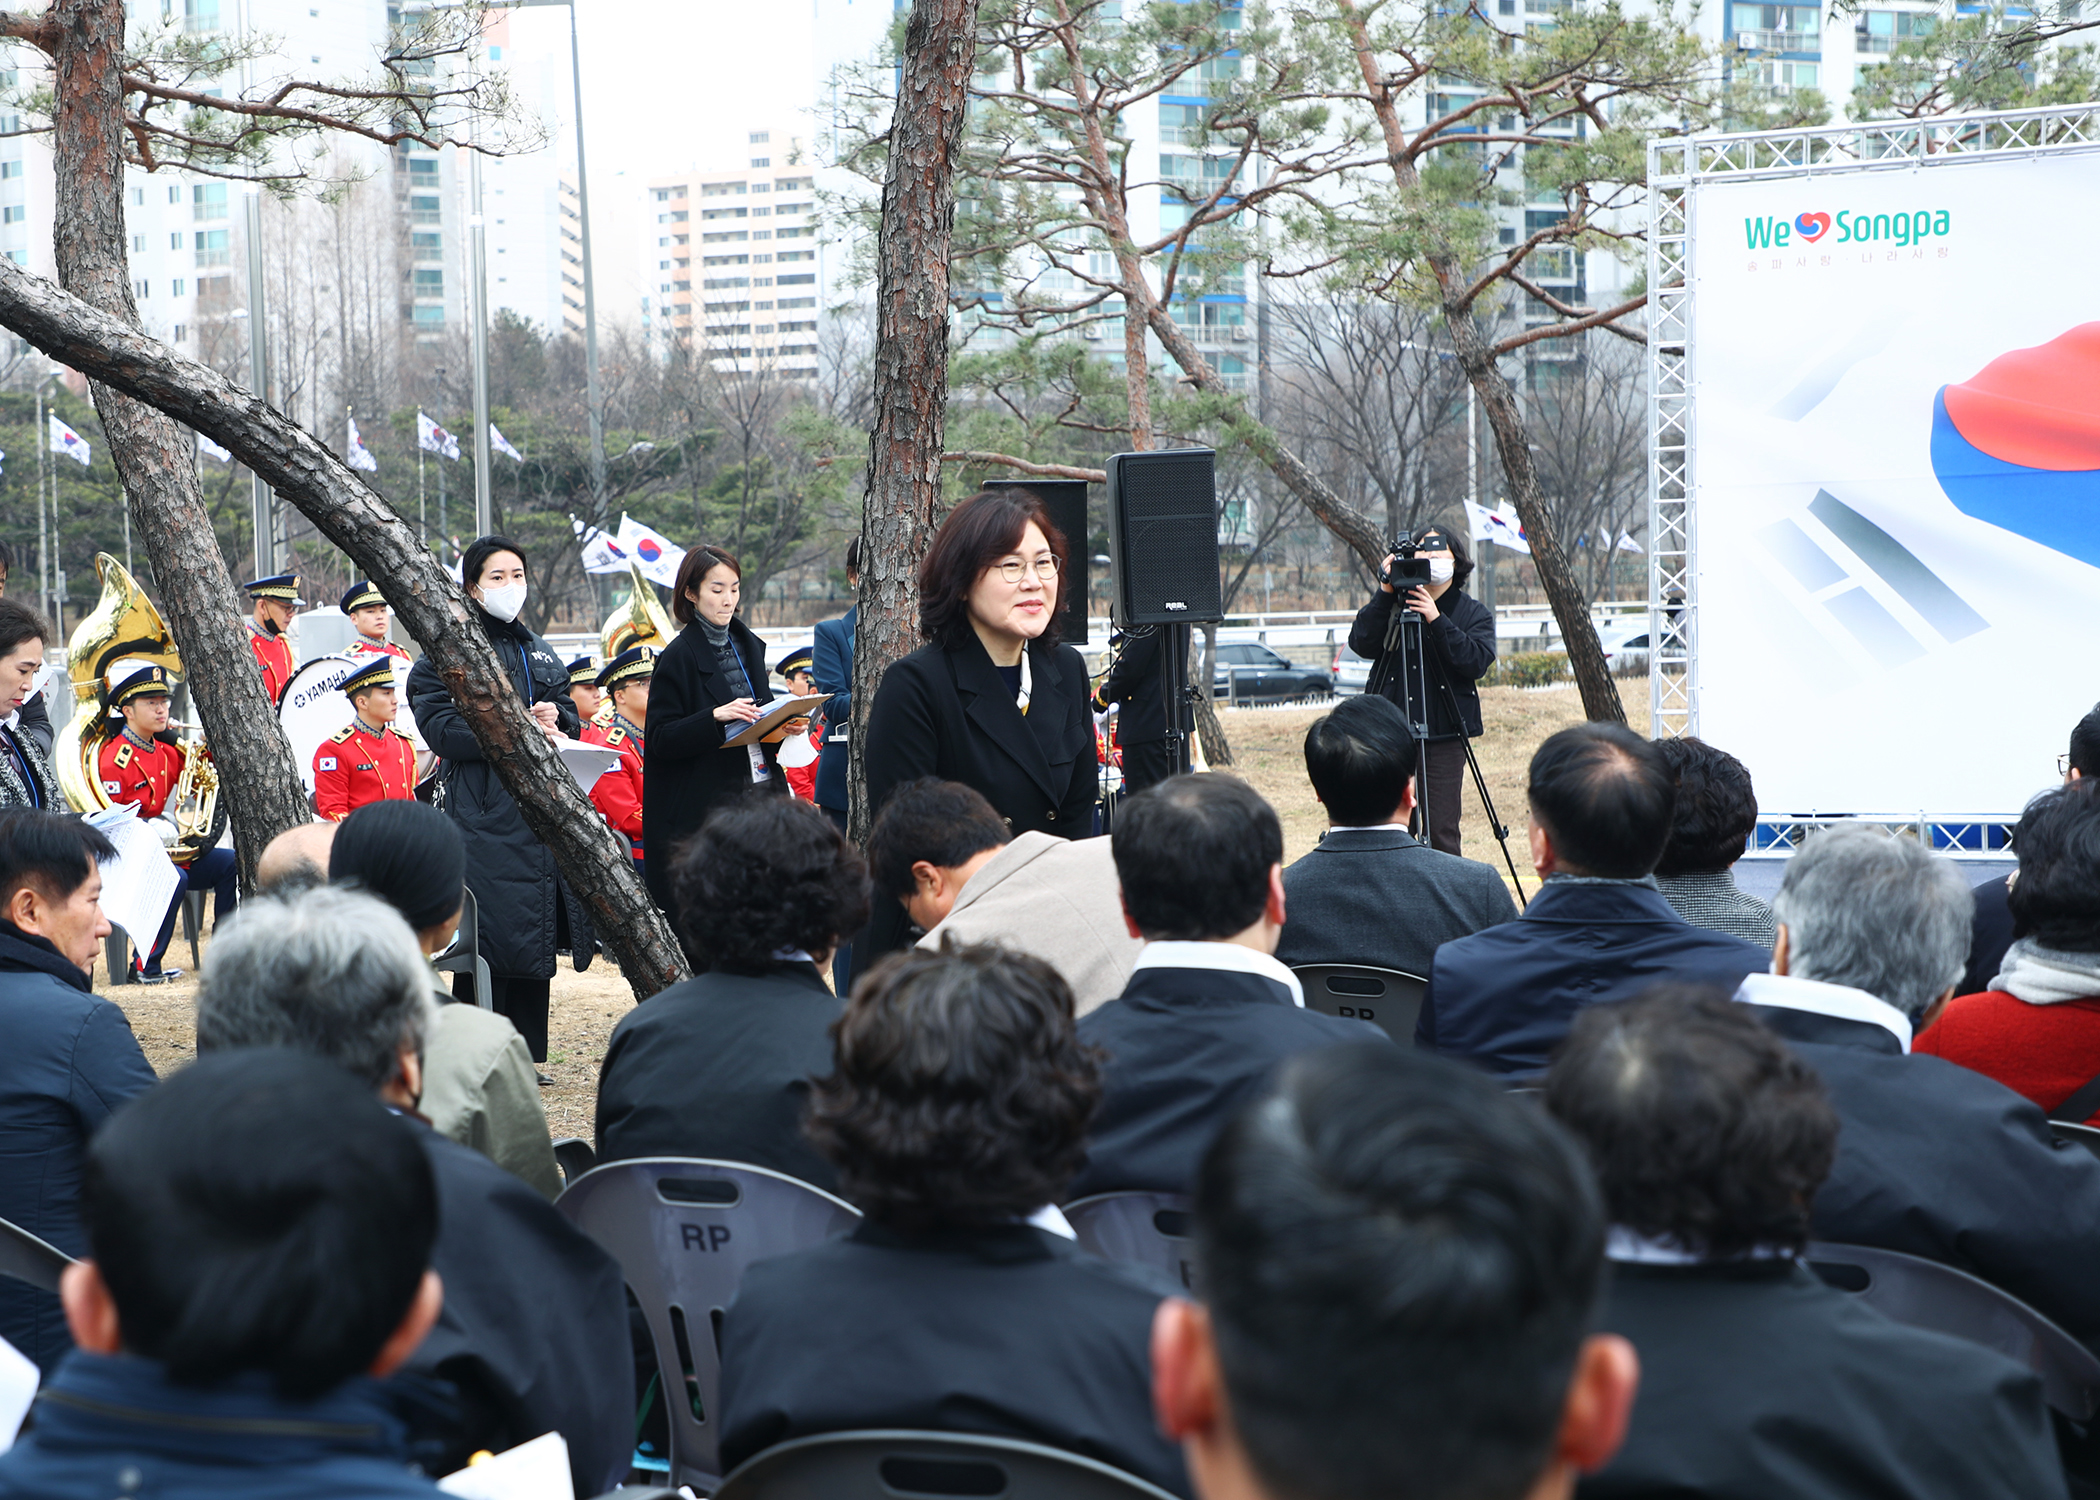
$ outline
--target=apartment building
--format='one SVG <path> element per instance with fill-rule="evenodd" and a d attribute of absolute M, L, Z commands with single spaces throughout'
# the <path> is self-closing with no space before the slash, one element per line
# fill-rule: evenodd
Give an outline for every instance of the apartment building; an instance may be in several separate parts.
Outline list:
<path fill-rule="evenodd" d="M 827 280 L 818 238 L 813 164 L 804 135 L 769 127 L 748 131 L 718 158 L 684 172 L 647 179 L 642 206 L 643 311 L 652 342 L 662 349 L 680 344 L 703 350 L 718 370 L 768 370 L 791 380 L 814 377 Z"/>

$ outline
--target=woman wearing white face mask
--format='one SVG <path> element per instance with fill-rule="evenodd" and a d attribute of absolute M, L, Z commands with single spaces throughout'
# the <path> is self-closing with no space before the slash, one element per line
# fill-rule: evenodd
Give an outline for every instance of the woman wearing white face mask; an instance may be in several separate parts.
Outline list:
<path fill-rule="evenodd" d="M 1400 605 L 1422 617 L 1428 694 L 1428 737 L 1418 744 L 1416 803 L 1423 813 L 1431 846 L 1454 855 L 1460 853 L 1460 793 L 1465 770 L 1465 740 L 1483 732 L 1477 683 L 1496 661 L 1496 624 L 1490 610 L 1463 591 L 1474 566 L 1462 536 L 1441 526 L 1426 526 L 1412 533 L 1417 557 L 1430 563 L 1431 583 L 1410 590 Z M 1396 596 L 1394 586 L 1382 582 L 1353 622 L 1348 645 L 1355 654 L 1375 662 L 1383 652 Z M 1386 695 L 1405 709 L 1399 672 L 1389 673 Z"/>
<path fill-rule="evenodd" d="M 409 673 L 409 695 L 415 718 L 432 750 L 444 759 L 440 804 L 458 826 L 466 848 L 466 880 L 477 901 L 479 953 L 490 962 L 494 1009 L 511 1020 L 538 1064 L 546 1061 L 549 991 L 558 950 L 571 949 L 578 971 L 588 967 L 594 944 L 587 917 L 559 878 L 551 854 L 524 822 L 523 815 L 487 760 L 441 679 L 425 657 Z M 547 642 L 518 620 L 529 593 L 529 572 L 522 548 L 505 537 L 485 535 L 463 553 L 461 575 L 477 619 L 542 733 L 575 737 L 581 726 L 569 694 L 569 675 Z M 471 975 L 458 975 L 454 989 L 472 1001 Z"/>

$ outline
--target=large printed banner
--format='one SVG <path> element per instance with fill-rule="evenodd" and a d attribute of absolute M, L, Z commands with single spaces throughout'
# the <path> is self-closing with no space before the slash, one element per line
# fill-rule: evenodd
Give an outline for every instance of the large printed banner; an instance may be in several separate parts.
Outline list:
<path fill-rule="evenodd" d="M 2071 725 L 2100 698 L 2100 654 L 2089 644 L 2100 615 L 2100 279 L 2072 270 L 2100 240 L 2100 152 L 1697 185 L 1692 205 L 1692 487 L 1696 530 L 1700 734 L 1750 765 L 1764 813 L 2009 814 L 2051 782 Z"/>

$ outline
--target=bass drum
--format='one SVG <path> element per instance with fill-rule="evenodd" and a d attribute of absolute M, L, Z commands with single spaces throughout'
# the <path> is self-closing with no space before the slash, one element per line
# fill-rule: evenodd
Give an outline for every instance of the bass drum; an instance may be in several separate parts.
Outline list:
<path fill-rule="evenodd" d="M 330 655 L 313 658 L 297 668 L 287 683 L 278 705 L 279 720 L 289 742 L 305 789 L 310 797 L 315 789 L 313 763 L 316 752 L 327 739 L 350 724 L 354 712 L 340 689 L 343 681 L 370 658 L 364 656 Z M 427 751 L 407 704 L 408 663 L 395 657 L 395 681 L 400 710 L 394 725 L 408 734 L 417 749 L 420 765 Z"/>

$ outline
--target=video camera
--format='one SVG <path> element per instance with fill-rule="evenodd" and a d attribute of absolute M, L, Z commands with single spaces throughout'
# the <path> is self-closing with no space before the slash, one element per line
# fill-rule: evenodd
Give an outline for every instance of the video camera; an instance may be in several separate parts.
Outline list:
<path fill-rule="evenodd" d="M 1388 556 L 1391 560 L 1380 575 L 1381 581 L 1393 587 L 1396 593 L 1403 596 L 1416 587 L 1427 587 L 1431 584 L 1430 561 L 1417 556 L 1418 546 L 1411 537 L 1402 536 L 1391 539 L 1388 546 Z"/>

